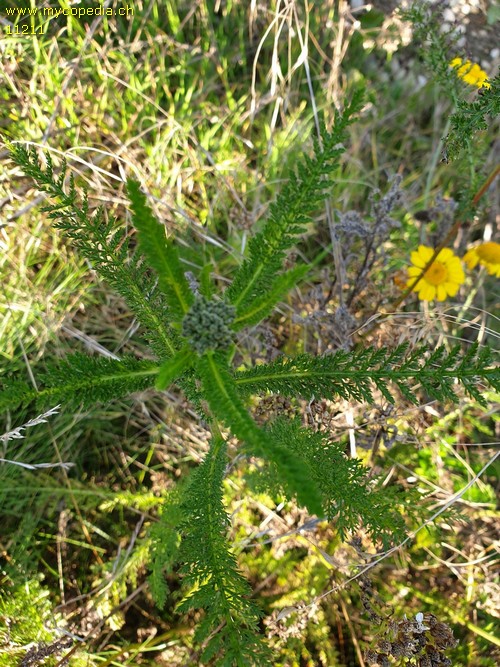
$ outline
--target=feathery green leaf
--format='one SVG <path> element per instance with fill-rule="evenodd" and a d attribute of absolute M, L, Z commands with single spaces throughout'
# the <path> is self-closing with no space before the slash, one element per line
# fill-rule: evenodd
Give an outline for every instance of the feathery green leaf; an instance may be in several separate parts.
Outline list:
<path fill-rule="evenodd" d="M 165 576 L 179 559 L 180 535 L 180 526 L 185 516 L 181 507 L 184 492 L 187 485 L 184 480 L 176 485 L 169 493 L 163 504 L 159 521 L 151 527 L 149 535 L 151 540 L 150 544 L 151 570 L 149 582 L 152 595 L 157 605 L 162 609 L 165 605 L 168 593 L 168 588 Z"/>
<path fill-rule="evenodd" d="M 310 267 L 306 265 L 301 265 L 279 275 L 268 287 L 261 297 L 254 299 L 241 313 L 234 323 L 234 329 L 239 330 L 245 327 L 254 325 L 260 322 L 271 312 L 274 307 L 289 291 L 293 287 L 309 272 Z"/>
<path fill-rule="evenodd" d="M 138 231 L 139 247 L 150 265 L 158 273 L 158 284 L 160 289 L 164 294 L 170 310 L 175 318 L 179 321 L 189 310 L 194 298 L 181 266 L 177 251 L 171 240 L 167 239 L 164 226 L 159 224 L 147 202 L 146 196 L 141 192 L 139 183 L 129 178 L 127 182 L 127 190 L 131 204 L 133 224 Z"/>
<path fill-rule="evenodd" d="M 38 389 L 37 390 L 24 383 L 3 381 L 3 389 L 0 393 L 0 409 L 12 409 L 36 401 L 36 406 L 42 409 L 58 403 L 75 407 L 80 406 L 87 407 L 99 402 L 104 402 L 129 395 L 135 392 L 144 390 L 152 386 L 158 373 L 158 365 L 151 361 L 139 360 L 132 357 L 125 357 L 120 360 L 98 357 L 92 357 L 77 353 L 67 356 L 64 360 L 51 363 L 47 370 L 37 376 Z"/>
<path fill-rule="evenodd" d="M 31 385 L 16 378 L 3 377 L 0 381 L 0 412 L 11 411 L 30 403 L 37 397 L 37 390 Z"/>
<path fill-rule="evenodd" d="M 304 232 L 306 224 L 311 221 L 311 216 L 323 203 L 329 184 L 327 177 L 337 169 L 340 155 L 346 150 L 341 142 L 345 140 L 347 127 L 353 121 L 353 117 L 362 107 L 363 91 L 358 90 L 344 112 L 336 114 L 333 130 L 329 133 L 322 127 L 322 146 L 316 141 L 314 147 L 314 157 L 305 156 L 285 187 L 271 207 L 269 218 L 263 229 L 249 241 L 249 255 L 237 272 L 230 287 L 226 291 L 226 299 L 237 307 L 237 315 L 241 316 L 255 298 L 259 299 L 280 270 L 287 250 L 295 244 L 298 236 Z"/>
<path fill-rule="evenodd" d="M 431 396 L 440 400 L 458 401 L 453 386 L 456 379 L 478 401 L 483 400 L 476 386 L 479 379 L 496 389 L 500 380 L 500 372 L 498 367 L 491 366 L 491 354 L 486 347 L 475 356 L 476 349 L 471 350 L 467 356 L 460 358 L 456 349 L 447 353 L 442 346 L 430 353 L 428 346 L 418 346 L 409 353 L 404 345 L 393 350 L 366 348 L 347 352 L 341 350 L 332 355 L 315 357 L 305 354 L 289 359 L 281 358 L 269 364 L 264 364 L 235 374 L 235 382 L 240 396 L 268 391 L 289 396 L 301 395 L 307 398 L 328 397 L 335 394 L 345 398 L 373 402 L 372 387 L 376 386 L 390 402 L 394 402 L 392 385 L 398 388 L 413 403 L 419 403 L 415 392 L 419 386 Z"/>
<path fill-rule="evenodd" d="M 179 351 L 174 357 L 170 358 L 160 366 L 157 379 L 155 385 L 156 389 L 160 390 L 164 390 L 171 384 L 186 370 L 191 367 L 194 359 L 193 350 L 187 346 Z"/>
<path fill-rule="evenodd" d="M 286 483 L 288 492 L 295 495 L 300 503 L 308 508 L 311 513 L 320 514 L 322 510 L 320 494 L 310 480 L 310 472 L 300 459 L 282 445 L 275 442 L 271 438 L 258 428 L 239 398 L 234 381 L 224 364 L 223 356 L 208 352 L 199 359 L 198 368 L 202 380 L 206 398 L 215 416 L 228 426 L 236 436 L 247 444 L 251 452 L 258 456 L 276 462 L 280 473 Z"/>
<path fill-rule="evenodd" d="M 381 540 L 386 548 L 390 544 L 401 540 L 405 533 L 405 525 L 400 510 L 400 501 L 385 489 L 381 491 L 376 488 L 373 481 L 368 479 L 367 470 L 360 460 L 345 457 L 344 446 L 330 441 L 325 433 L 314 432 L 310 429 L 302 428 L 299 420 L 291 421 L 280 417 L 269 429 L 270 437 L 288 447 L 310 467 L 312 476 L 322 493 L 324 509 L 328 519 L 334 522 L 335 527 L 343 540 L 363 525 L 374 541 Z"/>
<path fill-rule="evenodd" d="M 50 153 L 46 154 L 47 169 L 41 170 L 35 149 L 29 151 L 19 144 L 10 145 L 11 157 L 35 182 L 40 190 L 48 194 L 55 202 L 43 208 L 55 222 L 56 227 L 63 230 L 83 256 L 87 258 L 102 278 L 122 296 L 145 329 L 154 351 L 163 358 L 174 354 L 177 345 L 174 332 L 168 328 L 169 314 L 165 306 L 158 298 L 158 293 L 153 280 L 146 267 L 133 257 L 129 249 L 126 226 L 118 228 L 114 219 L 105 217 L 103 209 L 99 209 L 91 216 L 88 209 L 88 202 L 86 192 L 81 203 L 78 198 L 73 177 L 69 178 L 69 192 L 65 191 L 66 163 L 63 162 L 59 178 L 55 179 Z"/>
<path fill-rule="evenodd" d="M 229 518 L 223 506 L 222 485 L 227 459 L 225 442 L 219 437 L 215 437 L 205 460 L 192 474 L 190 483 L 181 506 L 185 519 L 181 526 L 182 541 L 178 558 L 184 563 L 181 569 L 185 584 L 191 587 L 191 591 L 180 604 L 178 611 L 185 612 L 193 608 L 202 608 L 207 613 L 195 632 L 197 641 L 208 641 L 201 657 L 204 662 L 219 654 L 218 665 L 268 665 L 269 652 L 258 633 L 260 611 L 250 599 L 251 591 L 247 582 L 238 571 L 236 559 L 230 550 L 227 540 Z"/>

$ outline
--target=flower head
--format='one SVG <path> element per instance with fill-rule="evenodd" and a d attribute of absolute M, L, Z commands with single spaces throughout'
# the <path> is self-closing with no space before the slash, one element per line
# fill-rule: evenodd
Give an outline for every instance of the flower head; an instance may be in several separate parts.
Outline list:
<path fill-rule="evenodd" d="M 490 275 L 500 277 L 500 244 L 493 242 L 485 242 L 469 250 L 464 256 L 464 260 L 470 270 L 472 269 L 478 264 L 485 267 Z"/>
<path fill-rule="evenodd" d="M 491 88 L 486 72 L 477 64 L 473 63 L 469 60 L 463 61 L 462 58 L 456 57 L 449 64 L 452 68 L 456 69 L 457 76 L 467 83 L 480 88 Z"/>
<path fill-rule="evenodd" d="M 188 340 L 196 351 L 201 354 L 210 349 L 215 350 L 228 348 L 233 341 L 233 333 L 230 326 L 234 320 L 236 312 L 234 306 L 227 304 L 223 301 L 210 300 L 202 296 L 198 296 L 189 310 L 184 317 L 182 324 L 182 333 Z"/>
<path fill-rule="evenodd" d="M 434 249 L 420 244 L 417 251 L 411 253 L 412 266 L 408 268 L 408 276 L 407 287 L 412 286 L 417 276 L 423 276 L 413 288 L 413 291 L 417 292 L 419 299 L 427 301 L 437 300 L 442 302 L 449 296 L 455 296 L 460 286 L 465 280 L 464 272 L 459 258 L 453 254 L 452 250 L 448 248 L 442 249 L 432 263 L 422 275 L 423 270 L 431 259 L 434 253 Z"/>

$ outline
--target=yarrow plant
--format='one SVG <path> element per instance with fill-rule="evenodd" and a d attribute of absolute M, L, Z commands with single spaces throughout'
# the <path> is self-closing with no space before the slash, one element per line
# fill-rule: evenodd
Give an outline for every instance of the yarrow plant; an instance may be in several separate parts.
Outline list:
<path fill-rule="evenodd" d="M 49 154 L 42 170 L 36 153 L 18 145 L 10 146 L 13 158 L 51 201 L 44 209 L 93 267 L 128 303 L 152 348 L 150 358 L 98 358 L 79 353 L 47 362 L 45 372 L 38 375 L 36 389 L 22 377 L 1 378 L 0 409 L 14 411 L 20 408 L 43 408 L 58 403 L 64 409 L 114 400 L 145 389 L 161 391 L 175 384 L 212 431 L 209 450 L 203 463 L 169 493 L 159 520 L 151 530 L 151 591 L 160 608 L 169 596 L 166 577 L 177 565 L 184 581 L 184 597 L 177 609 L 182 613 L 201 608 L 204 612 L 194 638 L 201 648 L 197 662 L 224 665 L 271 665 L 274 661 L 259 630 L 261 613 L 242 574 L 228 538 L 230 520 L 223 502 L 223 484 L 229 461 L 228 434 L 237 442 L 238 461 L 265 461 L 263 480 L 272 495 L 278 493 L 321 519 L 329 521 L 343 540 L 360 528 L 381 548 L 403 537 L 406 523 L 400 509 L 405 500 L 382 481 L 370 476 L 361 461 L 346 456 L 343 445 L 284 416 L 260 425 L 248 410 L 252 398 L 272 394 L 305 399 L 340 398 L 373 403 L 375 391 L 392 404 L 397 394 L 418 405 L 421 395 L 443 401 L 458 401 L 457 387 L 484 404 L 482 387 L 500 388 L 500 372 L 492 363 L 490 349 L 476 346 L 450 348 L 400 345 L 392 349 L 359 346 L 319 356 L 281 354 L 271 362 L 252 365 L 244 353 L 245 338 L 310 271 L 313 263 L 291 263 L 287 252 L 294 248 L 332 187 L 331 174 L 337 173 L 349 126 L 364 104 L 358 91 L 342 113 L 337 112 L 332 130 L 321 127 L 321 142 L 315 141 L 312 155 L 305 156 L 270 209 L 267 221 L 249 242 L 246 257 L 229 277 L 230 284 L 223 292 L 202 252 L 191 265 L 200 267 L 196 276 L 184 271 L 181 248 L 154 216 L 145 193 L 133 178 L 127 181 L 131 220 L 136 231 L 136 252 L 131 251 L 129 225 L 106 216 L 101 208 L 92 214 L 86 192 L 81 199 L 72 176 L 66 181 L 66 164 L 56 177 Z M 423 295 L 427 298 L 455 293 L 464 277 L 456 257 L 446 249 L 423 278 Z M 412 258 L 416 270 L 421 270 L 432 251 L 422 245 Z M 190 248 L 190 261 L 198 250 Z"/>

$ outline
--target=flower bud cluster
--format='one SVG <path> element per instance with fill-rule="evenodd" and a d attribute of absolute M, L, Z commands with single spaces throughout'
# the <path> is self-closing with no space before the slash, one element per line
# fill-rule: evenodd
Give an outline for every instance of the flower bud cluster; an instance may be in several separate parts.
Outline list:
<path fill-rule="evenodd" d="M 233 340 L 233 333 L 230 327 L 235 317 L 235 308 L 222 301 L 210 300 L 200 296 L 196 300 L 182 322 L 182 333 L 188 340 L 194 349 L 201 355 L 208 350 L 225 349 L 230 346 Z"/>

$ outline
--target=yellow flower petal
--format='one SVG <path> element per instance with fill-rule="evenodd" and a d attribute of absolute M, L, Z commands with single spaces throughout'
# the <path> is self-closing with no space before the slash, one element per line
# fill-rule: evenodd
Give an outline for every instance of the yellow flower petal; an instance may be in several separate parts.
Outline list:
<path fill-rule="evenodd" d="M 440 252 L 436 259 L 437 260 L 444 262 L 446 262 L 454 257 L 453 251 L 451 249 L 447 248 L 443 248 Z"/>
<path fill-rule="evenodd" d="M 406 284 L 416 292 L 420 300 L 430 301 L 437 298 L 438 301 L 443 301 L 450 295 L 455 295 L 465 278 L 460 258 L 456 256 L 450 248 L 443 248 L 435 259 L 428 265 L 434 254 L 433 249 L 427 246 L 419 245 L 418 250 L 411 253 L 412 266 L 408 267 L 408 280 Z M 419 282 L 413 286 L 416 276 L 420 276 Z M 423 276 L 421 270 L 427 267 Z"/>
<path fill-rule="evenodd" d="M 447 292 L 444 286 L 442 285 L 437 285 L 436 288 L 436 292 L 437 300 L 439 301 L 443 301 L 445 300 L 447 296 Z"/>
<path fill-rule="evenodd" d="M 413 287 L 412 291 L 418 294 L 418 295 L 420 299 L 420 294 L 419 294 L 422 289 L 424 289 L 427 284 L 425 281 L 421 280 L 417 283 L 417 285 Z M 406 286 L 410 287 L 413 284 L 414 280 L 413 278 L 412 281 L 408 281 L 408 285 Z"/>
<path fill-rule="evenodd" d="M 420 245 L 417 251 L 413 251 L 411 254 L 411 263 L 418 267 L 424 268 L 433 255 L 433 249 L 426 246 Z"/>
<path fill-rule="evenodd" d="M 424 283 L 423 287 L 420 292 L 418 297 L 422 300 L 430 301 L 434 299 L 436 295 L 436 287 L 427 283 Z"/>
<path fill-rule="evenodd" d="M 430 247 L 422 245 L 419 245 L 418 250 L 420 256 L 424 258 L 427 263 L 430 260 L 434 253 L 434 249 Z"/>
<path fill-rule="evenodd" d="M 419 256 L 421 255 L 416 251 L 412 251 L 410 255 L 410 259 L 413 265 L 421 269 L 424 268 L 425 264 L 425 260 Z"/>
<path fill-rule="evenodd" d="M 465 280 L 465 276 L 461 260 L 457 257 L 453 257 L 447 264 L 448 271 L 450 276 L 456 274 L 460 276 L 462 281 Z"/>
<path fill-rule="evenodd" d="M 484 87 L 489 88 L 491 87 L 488 81 L 487 73 L 476 63 L 472 63 L 469 59 L 464 62 L 461 58 L 456 57 L 448 64 L 456 70 L 456 75 L 468 84 L 475 86 L 479 88 Z"/>
<path fill-rule="evenodd" d="M 469 269 L 473 269 L 478 263 L 479 262 L 479 258 L 477 254 L 475 249 L 470 249 L 465 255 L 463 259 Z"/>
<path fill-rule="evenodd" d="M 488 273 L 491 275 L 493 275 L 500 278 L 500 265 L 498 265 L 495 267 L 492 265 L 491 264 L 488 268 Z"/>
<path fill-rule="evenodd" d="M 458 271 L 460 270 L 454 269 L 456 270 L 449 270 L 449 274 L 448 278 L 450 282 L 454 283 L 461 284 L 465 281 L 465 275 L 463 271 L 463 270 Z"/>
<path fill-rule="evenodd" d="M 460 258 L 452 254 L 452 256 L 446 262 L 450 270 L 459 269 L 461 269 L 461 262 Z"/>
<path fill-rule="evenodd" d="M 495 242 L 489 241 L 470 249 L 463 258 L 468 268 L 472 269 L 476 267 L 478 263 L 486 268 L 489 274 L 500 277 L 500 244 Z"/>
<path fill-rule="evenodd" d="M 496 264 L 500 264 L 500 244 L 493 242 L 486 242 L 478 246 L 475 251 L 480 260 Z"/>

